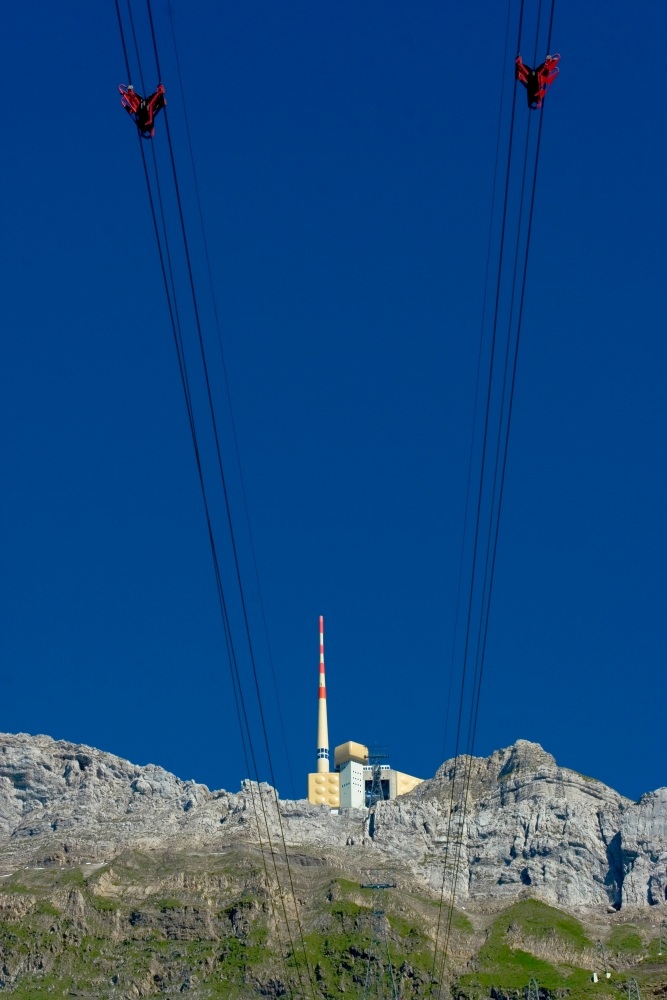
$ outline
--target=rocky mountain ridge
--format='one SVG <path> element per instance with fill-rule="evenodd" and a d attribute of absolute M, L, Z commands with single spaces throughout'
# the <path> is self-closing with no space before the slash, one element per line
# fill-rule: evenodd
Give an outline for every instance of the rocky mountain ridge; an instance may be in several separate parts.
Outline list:
<path fill-rule="evenodd" d="M 379 803 L 370 821 L 363 810 L 333 814 L 304 800 L 280 800 L 271 787 L 244 781 L 240 792 L 213 791 L 193 781 L 183 781 L 156 765 L 138 766 L 108 753 L 44 736 L 2 734 L 0 738 L 0 876 L 6 877 L 18 867 L 102 863 L 127 849 L 220 852 L 236 845 L 259 845 L 280 853 L 284 834 L 289 854 L 319 853 L 323 865 L 334 859 L 337 867 L 355 872 L 391 864 L 403 882 L 440 893 L 444 875 L 446 890 L 456 881 L 456 901 L 470 907 L 506 904 L 529 895 L 563 908 L 658 908 L 667 906 L 667 787 L 631 802 L 602 783 L 561 767 L 539 745 L 522 740 L 485 758 L 461 758 L 443 763 L 433 778 L 395 801 Z"/>

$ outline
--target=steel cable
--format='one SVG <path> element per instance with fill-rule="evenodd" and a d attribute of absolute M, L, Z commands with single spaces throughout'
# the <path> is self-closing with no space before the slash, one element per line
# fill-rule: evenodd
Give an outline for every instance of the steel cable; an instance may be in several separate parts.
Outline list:
<path fill-rule="evenodd" d="M 233 692 L 241 736 L 244 759 L 248 773 L 255 773 L 259 785 L 259 777 L 239 672 L 231 638 L 231 631 L 204 477 L 202 458 L 199 445 L 182 338 L 175 297 L 174 281 L 161 196 L 159 203 L 165 246 L 163 250 L 143 144 L 138 135 L 149 201 L 172 329 L 194 450 L 203 501 L 220 607 L 223 620 L 226 646 L 231 670 Z M 256 797 L 258 792 L 270 849 L 273 857 L 268 820 L 261 794 L 250 782 L 250 792 L 267 887 L 272 911 L 274 906 L 265 854 L 266 849 L 257 810 Z M 117 0 L 115 0 L 128 79 L 131 75 L 122 21 Z M 247 735 L 253 769 L 250 765 L 244 728 Z M 274 868 L 280 896 L 280 884 L 274 857 Z M 302 993 L 304 989 L 300 979 L 300 970 L 296 967 Z M 160 185 L 155 159 L 156 181 Z M 275 920 L 277 933 L 280 941 L 279 925 Z M 286 925 L 289 933 L 289 921 L 285 912 Z M 292 953 L 295 947 L 291 944 Z"/>
<path fill-rule="evenodd" d="M 460 833 L 457 841 L 448 918 L 440 970 L 440 993 L 449 945 L 472 771 L 472 757 L 477 727 L 484 666 L 503 497 L 524 303 L 543 119 L 541 114 L 538 130 L 527 229 L 514 349 L 511 353 L 512 329 L 529 145 L 529 126 L 527 132 L 521 186 L 519 217 L 511 287 L 510 306 L 493 477 L 481 599 L 469 717 L 464 772 L 461 793 Z M 441 900 L 443 904 L 458 772 L 458 752 L 465 688 L 465 676 L 469 646 L 467 632 L 457 731 L 457 745 L 452 779 Z M 485 425 L 488 420 L 493 376 L 498 307 L 500 296 L 504 234 L 503 225 L 498 276 Z M 470 610 L 474 600 L 474 578 L 477 562 L 478 520 L 476 523 L 469 601 L 468 628 L 470 623 Z M 480 476 L 477 513 L 479 518 L 484 484 L 487 438 L 485 433 Z M 510 131 L 504 214 L 506 210 L 511 160 L 511 149 L 514 126 L 515 93 Z M 550 50 L 554 11 L 554 0 L 552 0 L 547 50 Z M 517 47 L 519 51 L 523 16 L 523 4 L 522 0 Z M 541 0 L 536 31 L 536 52 L 541 14 Z M 435 970 L 438 946 L 437 934 L 433 967 Z M 511 377 L 508 384 L 509 359 L 512 353 Z"/>
<path fill-rule="evenodd" d="M 170 129 L 168 118 L 165 113 L 166 132 L 187 267 L 207 396 L 225 505 L 229 535 L 233 556 L 239 596 L 242 609 L 249 655 L 274 798 L 276 812 L 288 875 L 302 951 L 313 997 L 315 993 L 296 896 L 277 790 L 268 734 L 249 622 L 229 495 L 221 454 L 219 437 L 206 355 L 187 233 Z M 161 79 L 160 61 L 151 4 L 151 0 L 146 1 L 158 77 Z M 285 922 L 291 940 L 290 923 L 285 910 Z M 230 648 L 235 648 L 230 629 Z M 284 908 L 284 898 L 281 892 L 281 898 Z"/>

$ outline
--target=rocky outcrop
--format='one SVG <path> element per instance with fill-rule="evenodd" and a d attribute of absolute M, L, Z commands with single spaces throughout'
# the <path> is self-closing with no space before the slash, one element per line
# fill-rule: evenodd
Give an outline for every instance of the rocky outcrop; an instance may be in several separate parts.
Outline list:
<path fill-rule="evenodd" d="M 512 747 L 496 752 L 486 759 L 466 758 L 444 764 L 433 780 L 422 785 L 412 796 L 438 805 L 439 840 L 448 854 L 457 853 L 451 842 L 461 842 L 457 895 L 472 899 L 511 898 L 526 889 L 551 903 L 562 906 L 603 905 L 622 905 L 623 873 L 616 854 L 623 816 L 633 804 L 601 783 L 557 766 L 555 759 L 536 744 L 519 741 Z"/>
<path fill-rule="evenodd" d="M 239 793 L 211 792 L 205 785 L 183 781 L 155 765 L 140 767 L 92 748 L 25 734 L 0 736 L 0 850 L 7 873 L 19 864 L 65 864 L 74 860 L 104 861 L 127 847 L 215 850 L 239 842 L 282 847 L 283 834 L 294 858 L 304 848 L 311 864 L 314 852 L 356 872 L 382 861 L 394 863 L 403 878 L 440 891 L 456 886 L 456 899 L 480 906 L 529 894 L 561 907 L 650 907 L 667 905 L 667 789 L 660 789 L 633 803 L 598 781 L 561 767 L 539 745 L 522 741 L 487 758 L 464 757 L 444 763 L 433 778 L 393 802 L 378 803 L 370 832 L 367 818 L 361 811 L 335 815 L 301 800 L 280 802 L 273 788 L 245 781 Z"/>
<path fill-rule="evenodd" d="M 280 822 L 278 814 L 278 795 L 269 785 L 245 781 L 237 794 L 212 790 L 193 781 L 183 781 L 156 765 L 138 766 L 115 756 L 90 747 L 39 736 L 1 734 L 0 739 L 0 850 L 4 858 L 19 861 L 42 855 L 45 861 L 79 860 L 85 856 L 101 860 L 127 847 L 142 849 L 190 846 L 210 848 L 236 840 L 274 843 L 285 830 L 290 843 L 316 842 L 333 846 L 354 842 L 363 834 L 363 822 L 357 817 L 331 817 L 328 811 L 301 801 L 280 803 Z"/>

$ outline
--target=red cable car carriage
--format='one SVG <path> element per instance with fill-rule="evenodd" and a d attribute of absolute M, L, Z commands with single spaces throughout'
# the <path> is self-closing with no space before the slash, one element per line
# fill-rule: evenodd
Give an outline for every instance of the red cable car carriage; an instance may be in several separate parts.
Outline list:
<path fill-rule="evenodd" d="M 166 104 L 164 86 L 160 83 L 155 92 L 145 99 L 133 89 L 132 84 L 118 86 L 121 97 L 121 104 L 134 120 L 139 130 L 141 137 L 147 139 L 152 138 L 154 134 L 154 118 Z"/>
<path fill-rule="evenodd" d="M 528 104 L 530 109 L 541 109 L 547 89 L 555 79 L 559 71 L 557 65 L 560 59 L 560 55 L 548 55 L 543 63 L 535 69 L 528 67 L 522 60 L 519 54 L 515 62 L 515 78 L 526 87 Z"/>

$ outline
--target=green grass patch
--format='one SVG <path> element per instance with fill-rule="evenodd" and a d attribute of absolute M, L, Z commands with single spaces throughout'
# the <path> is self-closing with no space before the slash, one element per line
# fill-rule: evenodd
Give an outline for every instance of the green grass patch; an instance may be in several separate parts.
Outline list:
<path fill-rule="evenodd" d="M 497 918 L 492 927 L 491 937 L 498 941 L 504 937 L 510 927 L 520 930 L 527 936 L 539 939 L 556 937 L 579 951 L 594 945 L 588 937 L 579 921 L 566 913 L 537 900 L 524 900 L 512 905 Z"/>
<path fill-rule="evenodd" d="M 464 933 L 472 933 L 474 929 L 472 924 L 468 917 L 457 909 L 452 910 L 452 927 Z M 421 901 L 434 908 L 440 909 L 442 903 L 436 899 L 427 899 Z M 449 919 L 449 915 L 450 911 L 449 907 L 442 905 L 442 923 L 446 924 Z"/>
<path fill-rule="evenodd" d="M 644 950 L 644 946 L 642 938 L 635 924 L 619 924 L 613 928 L 606 943 L 607 948 L 611 951 L 621 954 L 637 955 Z"/>
<path fill-rule="evenodd" d="M 459 984 L 464 992 L 474 991 L 474 985 L 485 988 L 493 986 L 502 989 L 523 989 L 532 975 L 547 990 L 571 990 L 573 986 L 584 987 L 590 974 L 576 967 L 557 966 L 520 948 L 511 946 L 511 931 L 519 932 L 527 938 L 545 941 L 557 939 L 579 952 L 592 944 L 578 920 L 559 910 L 536 900 L 526 900 L 514 904 L 496 918 L 478 955 L 476 972 L 462 977 Z"/>
<path fill-rule="evenodd" d="M 78 950 L 79 955 L 84 959 L 86 963 L 90 963 L 103 954 L 108 946 L 109 942 L 105 938 L 98 936 L 86 935 L 82 940 Z"/>
<path fill-rule="evenodd" d="M 21 979 L 11 993 L 12 997 L 16 1000 L 54 1000 L 54 997 L 61 997 L 68 996 L 73 984 L 73 979 L 69 977 L 63 978 L 56 974 L 40 977 L 31 975 Z"/>
<path fill-rule="evenodd" d="M 304 936 L 305 948 L 309 966 L 315 973 L 318 983 L 331 985 L 338 980 L 342 972 L 350 974 L 357 968 L 360 976 L 362 967 L 366 966 L 366 949 L 368 949 L 370 939 L 369 934 L 356 932 L 351 933 L 339 932 L 311 933 Z M 288 967 L 300 969 L 304 974 L 305 966 L 302 950 L 297 949 L 297 953 L 292 955 L 288 961 Z"/>
<path fill-rule="evenodd" d="M 163 912 L 168 912 L 183 909 L 185 904 L 181 901 L 174 898 L 157 899 L 154 904 L 155 908 Z"/>
<path fill-rule="evenodd" d="M 418 938 L 423 939 L 424 935 L 420 930 L 402 916 L 387 914 L 387 918 L 392 929 L 396 934 L 403 938 Z"/>
<path fill-rule="evenodd" d="M 43 899 L 38 901 L 32 911 L 32 914 L 38 916 L 43 915 L 53 917 L 58 917 L 61 915 L 61 911 L 47 899 Z"/>
<path fill-rule="evenodd" d="M 220 947 L 221 973 L 236 976 L 241 972 L 260 967 L 267 956 L 266 950 L 262 945 L 242 941 L 235 937 L 231 937 L 222 942 Z"/>
<path fill-rule="evenodd" d="M 451 925 L 453 929 L 462 933 L 471 934 L 474 929 L 472 923 L 466 915 L 454 909 L 451 916 Z M 443 919 L 449 919 L 448 912 L 447 909 L 443 915 Z"/>
<path fill-rule="evenodd" d="M 106 897 L 94 894 L 90 894 L 88 897 L 88 901 L 93 908 L 99 912 L 105 913 L 108 912 L 113 912 L 118 908 L 115 901 Z"/>
<path fill-rule="evenodd" d="M 63 874 L 60 880 L 60 884 L 62 885 L 78 887 L 85 887 L 86 881 L 83 872 L 78 868 L 72 868 Z"/>
<path fill-rule="evenodd" d="M 648 949 L 647 960 L 653 962 L 658 962 L 667 964 L 667 936 L 662 938 L 659 936 L 654 938 L 649 942 Z"/>
<path fill-rule="evenodd" d="M 541 987 L 551 990 L 561 989 L 565 984 L 565 978 L 554 966 L 547 962 L 519 949 L 511 949 L 507 944 L 493 949 L 483 949 L 484 954 L 480 953 L 479 960 L 480 970 L 473 974 L 462 976 L 459 982 L 463 989 L 476 983 L 484 987 L 496 986 L 505 989 L 520 989 L 526 986 L 530 977 L 536 977 Z"/>
<path fill-rule="evenodd" d="M 360 883 L 349 880 L 341 877 L 336 879 L 335 882 L 343 891 L 352 892 L 352 891 L 356 892 L 360 887 Z"/>
<path fill-rule="evenodd" d="M 462 1000 L 464 996 L 472 1000 L 487 999 L 490 990 L 494 987 L 501 992 L 517 991 L 523 997 L 530 978 L 534 977 L 541 988 L 548 990 L 552 998 L 567 998 L 567 1000 L 619 1000 L 618 982 L 599 980 L 597 984 L 593 984 L 590 970 L 580 969 L 569 970 L 557 969 L 545 962 L 541 963 L 536 958 L 516 950 L 505 968 L 500 966 L 492 972 L 480 972 L 465 975 L 458 981 L 455 993 Z"/>

